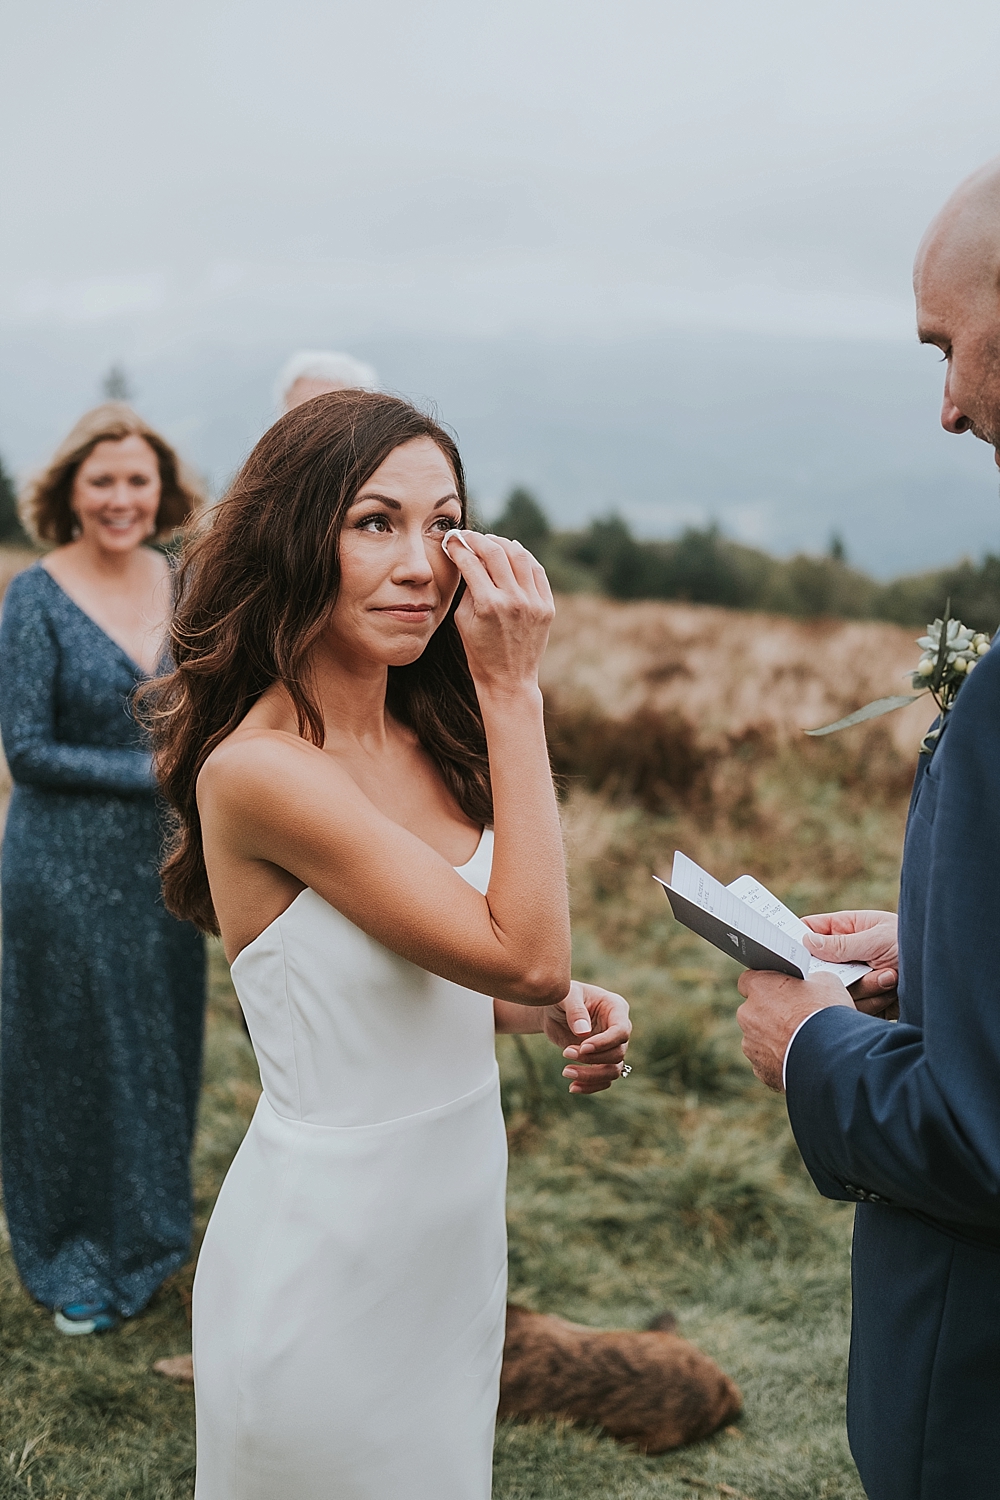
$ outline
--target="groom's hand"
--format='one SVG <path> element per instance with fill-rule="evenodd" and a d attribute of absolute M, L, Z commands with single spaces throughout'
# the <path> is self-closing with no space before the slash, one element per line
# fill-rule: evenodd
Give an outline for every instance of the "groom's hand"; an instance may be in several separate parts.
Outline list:
<path fill-rule="evenodd" d="M 863 910 L 820 914 L 802 918 L 811 931 L 802 939 L 807 950 L 816 957 L 831 962 L 866 962 L 872 970 L 849 988 L 857 1009 L 865 1013 L 891 1019 L 898 1018 L 899 1007 L 897 991 L 898 969 L 897 919 L 895 914 L 881 911 Z"/>
<path fill-rule="evenodd" d="M 743 1032 L 743 1050 L 759 1080 L 778 1093 L 783 1091 L 783 1064 L 788 1045 L 798 1026 L 816 1011 L 832 1006 L 854 1007 L 854 1003 L 840 980 L 833 975 L 820 973 L 805 981 L 771 971 L 745 970 L 738 979 L 738 990 L 747 998 L 737 1011 L 737 1019 Z"/>
<path fill-rule="evenodd" d="M 548 1039 L 561 1048 L 567 1063 L 562 1075 L 570 1080 L 569 1093 L 587 1094 L 605 1090 L 622 1076 L 625 1055 L 632 1027 L 627 1002 L 619 995 L 596 986 L 573 981 L 566 997 L 559 1004 L 546 1008 L 543 1014 L 543 1029 Z"/>

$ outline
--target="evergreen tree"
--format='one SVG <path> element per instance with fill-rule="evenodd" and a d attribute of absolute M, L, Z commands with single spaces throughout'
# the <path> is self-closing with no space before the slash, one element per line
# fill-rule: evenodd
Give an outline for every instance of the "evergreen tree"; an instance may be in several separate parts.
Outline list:
<path fill-rule="evenodd" d="M 508 496 L 504 510 L 494 526 L 494 531 L 498 535 L 517 540 L 532 552 L 549 538 L 551 529 L 548 519 L 534 495 L 525 488 L 517 487 Z"/>
<path fill-rule="evenodd" d="M 123 366 L 116 362 L 110 366 L 102 381 L 102 393 L 108 401 L 128 402 L 133 398 L 134 393 L 126 372 Z"/>
<path fill-rule="evenodd" d="M 665 585 L 663 553 L 653 544 L 641 543 L 634 538 L 626 521 L 615 513 L 592 521 L 588 531 L 579 536 L 569 554 L 572 561 L 593 569 L 602 589 L 614 598 L 631 599 L 668 597 L 670 589 Z"/>
<path fill-rule="evenodd" d="M 738 607 L 747 603 L 745 584 L 738 572 L 731 547 L 723 538 L 717 524 L 713 523 L 703 530 L 688 526 L 677 541 L 668 545 L 665 596 L 696 602 Z"/>
<path fill-rule="evenodd" d="M 16 506 L 16 489 L 11 477 L 0 459 L 0 543 L 17 546 L 29 546 L 30 542 L 21 525 Z"/>

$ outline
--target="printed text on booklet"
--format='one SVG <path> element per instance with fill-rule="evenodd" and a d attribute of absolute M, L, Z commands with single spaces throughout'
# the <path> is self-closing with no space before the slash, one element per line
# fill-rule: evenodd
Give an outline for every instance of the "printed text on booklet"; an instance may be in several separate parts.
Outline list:
<path fill-rule="evenodd" d="M 848 987 L 870 969 L 863 963 L 829 963 L 811 956 L 801 941 L 808 929 L 792 911 L 749 875 L 743 875 L 726 887 L 678 850 L 675 854 L 670 882 L 655 877 L 664 888 L 674 914 L 679 921 L 748 968 L 779 971 L 802 979 L 818 973 L 833 973 Z"/>

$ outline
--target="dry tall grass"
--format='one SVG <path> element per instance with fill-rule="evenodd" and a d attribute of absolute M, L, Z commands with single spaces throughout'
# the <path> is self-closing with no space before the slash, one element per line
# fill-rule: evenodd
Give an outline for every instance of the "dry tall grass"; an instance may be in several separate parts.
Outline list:
<path fill-rule="evenodd" d="M 762 842 L 765 867 L 779 847 L 776 830 L 809 827 L 818 785 L 835 786 L 860 808 L 901 801 L 911 785 L 918 744 L 935 711 L 929 699 L 875 722 L 819 741 L 806 737 L 802 729 L 828 722 L 874 698 L 902 691 L 904 672 L 919 656 L 910 631 L 875 622 L 795 621 L 785 617 L 746 614 L 714 607 L 664 603 L 617 604 L 593 597 L 562 597 L 543 673 L 552 761 L 568 792 L 588 789 L 619 805 L 639 804 L 647 813 L 681 815 L 692 828 L 687 840 L 699 845 L 712 827 L 731 851 L 734 838 Z"/>
<path fill-rule="evenodd" d="M 561 595 L 543 670 L 543 689 L 554 704 L 573 713 L 594 712 L 622 723 L 642 712 L 691 724 L 697 744 L 706 748 L 757 732 L 782 743 L 798 739 L 803 729 L 829 722 L 872 699 L 909 690 L 904 674 L 919 658 L 912 630 L 878 622 L 793 619 L 706 606 L 655 602 L 620 604 L 591 595 Z M 885 720 L 893 746 L 911 759 L 933 715 L 923 703 Z"/>

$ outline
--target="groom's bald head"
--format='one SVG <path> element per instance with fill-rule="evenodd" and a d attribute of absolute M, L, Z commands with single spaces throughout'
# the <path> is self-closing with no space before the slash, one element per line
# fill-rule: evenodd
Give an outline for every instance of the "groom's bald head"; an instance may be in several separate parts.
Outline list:
<path fill-rule="evenodd" d="M 970 431 L 1000 450 L 1000 162 L 997 158 L 961 184 L 930 225 L 917 252 L 914 273 L 919 338 L 941 348 L 948 361 L 941 420 L 947 431 Z"/>
<path fill-rule="evenodd" d="M 1000 158 L 996 158 L 964 181 L 947 201 L 929 226 L 918 249 L 915 268 L 915 279 L 919 280 L 925 268 L 932 271 L 942 266 L 980 282 L 1000 272 Z"/>

